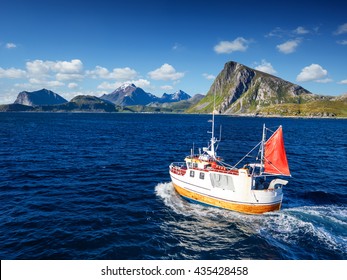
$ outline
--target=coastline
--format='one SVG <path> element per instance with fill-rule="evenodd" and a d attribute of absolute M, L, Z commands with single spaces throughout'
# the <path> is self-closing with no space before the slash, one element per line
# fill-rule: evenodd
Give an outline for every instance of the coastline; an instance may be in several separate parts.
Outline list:
<path fill-rule="evenodd" d="M 11 110 L 7 111 L 0 111 L 0 115 L 2 113 L 42 113 L 46 114 L 50 113 L 65 114 L 63 113 L 70 114 L 79 114 L 83 113 L 88 114 L 157 114 L 180 115 L 211 115 L 211 113 L 195 113 L 179 112 L 171 111 L 173 112 L 164 111 L 160 111 L 156 112 L 152 111 L 134 111 L 128 110 L 109 112 L 101 110 L 72 110 L 74 111 L 58 110 L 47 111 L 41 110 L 26 110 L 20 111 L 22 110 L 14 111 Z M 346 117 L 340 116 L 313 116 L 281 115 L 274 115 L 252 114 L 215 114 L 218 116 L 234 117 L 257 118 L 280 118 L 303 119 L 340 119 L 347 120 L 347 115 Z"/>

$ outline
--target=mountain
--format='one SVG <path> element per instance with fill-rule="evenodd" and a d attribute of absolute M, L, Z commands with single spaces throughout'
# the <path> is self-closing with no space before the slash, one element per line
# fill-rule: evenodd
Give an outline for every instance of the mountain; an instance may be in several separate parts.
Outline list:
<path fill-rule="evenodd" d="M 14 104 L 16 103 L 5 105 L 0 105 L 0 112 L 21 112 L 25 111 L 36 112 L 117 112 L 121 110 L 114 104 L 110 102 L 106 101 L 94 96 L 84 95 L 80 95 L 75 97 L 70 101 L 62 104 L 48 105 L 41 105 L 31 106 L 19 104 Z"/>
<path fill-rule="evenodd" d="M 109 101 L 117 105 L 123 106 L 136 105 L 145 105 L 154 102 L 159 98 L 150 93 L 145 92 L 144 90 L 140 88 L 135 86 L 134 84 L 126 83 L 111 93 L 109 94 L 105 94 L 99 98 Z"/>
<path fill-rule="evenodd" d="M 63 104 L 51 105 L 38 106 L 34 107 L 34 110 L 39 111 L 57 111 L 80 112 L 117 112 L 117 108 L 113 103 L 106 101 L 94 96 L 86 95 L 80 95 L 75 97 L 68 102 Z"/>
<path fill-rule="evenodd" d="M 170 103 L 177 102 L 183 100 L 187 100 L 192 97 L 184 91 L 180 90 L 172 94 L 164 93 L 161 98 L 158 97 L 150 93 L 145 92 L 144 90 L 134 85 L 135 84 L 125 83 L 110 94 L 105 94 L 99 98 L 109 101 L 117 105 L 123 106 L 144 105 L 148 105 L 154 103 Z"/>
<path fill-rule="evenodd" d="M 40 90 L 31 92 L 25 91 L 19 93 L 14 103 L 14 104 L 18 104 L 30 106 L 45 105 L 50 105 L 66 103 L 68 101 L 67 100 L 52 91 L 45 89 Z"/>
<path fill-rule="evenodd" d="M 196 98 L 192 99 L 188 94 L 181 90 L 171 94 L 165 94 L 160 98 L 152 94 L 148 93 L 132 84 L 127 83 L 123 85 L 110 94 L 106 94 L 99 98 L 94 96 L 84 95 L 77 96 L 68 102 L 57 94 L 45 89 L 34 92 L 28 92 L 26 91 L 19 93 L 14 104 L 0 105 L 0 112 L 22 111 L 45 112 L 77 112 L 81 111 L 86 112 L 122 112 L 126 111 L 131 112 L 182 112 L 195 103 Z M 159 104 L 152 106 L 147 106 L 151 104 Z"/>
<path fill-rule="evenodd" d="M 236 62 L 231 61 L 225 64 L 224 68 L 216 78 L 205 98 L 195 105 L 189 108 L 188 112 L 195 112 L 208 113 L 212 112 L 215 97 L 216 109 L 220 114 L 256 114 L 263 108 L 268 106 L 289 103 L 294 103 L 298 104 L 316 100 L 318 97 L 300 86 L 294 84 L 277 77 L 248 67 Z"/>
<path fill-rule="evenodd" d="M 6 104 L 4 105 L 0 105 L 0 112 L 19 112 L 32 111 L 34 107 L 20 104 Z"/>
<path fill-rule="evenodd" d="M 81 95 L 74 98 L 69 102 L 54 92 L 44 89 L 33 92 L 20 92 L 14 104 L 0 105 L 0 112 L 25 111 L 81 112 L 144 112 L 211 113 L 215 105 L 216 110 L 221 114 L 250 115 L 277 116 L 320 117 L 347 117 L 347 93 L 340 96 L 324 96 L 314 94 L 299 86 L 272 75 L 253 69 L 232 61 L 227 63 L 217 77 L 206 95 L 196 95 L 190 98 L 188 94 L 181 90 L 171 94 L 164 93 L 160 98 L 141 89 L 132 84 L 125 84 L 110 94 L 105 94 L 100 98 L 93 96 Z"/>
<path fill-rule="evenodd" d="M 163 108 L 168 108 L 172 110 L 174 112 L 183 112 L 195 104 L 197 104 L 201 99 L 205 97 L 205 96 L 201 94 L 197 94 L 192 97 L 188 99 L 184 99 L 177 102 L 174 102 L 164 103 L 160 106 Z"/>
<path fill-rule="evenodd" d="M 132 112 L 143 112 L 164 113 L 184 113 L 187 109 L 191 107 L 201 100 L 204 96 L 205 95 L 197 94 L 192 97 L 186 100 L 182 100 L 175 102 L 167 102 L 163 103 L 157 102 L 153 102 L 147 105 L 142 105 L 128 106 L 124 108 L 124 110 L 128 110 Z"/>
<path fill-rule="evenodd" d="M 167 103 L 176 102 L 184 100 L 187 100 L 191 98 L 191 96 L 185 92 L 181 90 L 180 90 L 172 94 L 170 94 L 164 93 L 161 98 L 160 97 L 159 103 Z"/>

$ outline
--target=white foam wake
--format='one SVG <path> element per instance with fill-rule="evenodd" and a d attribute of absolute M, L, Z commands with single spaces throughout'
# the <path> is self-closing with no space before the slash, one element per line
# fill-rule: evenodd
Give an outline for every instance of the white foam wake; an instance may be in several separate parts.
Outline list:
<path fill-rule="evenodd" d="M 249 215 L 216 208 L 208 207 L 197 204 L 190 203 L 181 198 L 175 191 L 171 183 L 160 183 L 155 188 L 156 195 L 163 200 L 164 204 L 177 214 L 195 219 L 195 223 L 211 223 L 217 226 L 221 227 L 233 224 L 244 232 L 261 234 L 264 238 L 274 238 L 277 242 L 299 246 L 308 241 L 311 245 L 323 246 L 332 250 L 337 250 L 341 252 L 347 252 L 347 207 L 337 206 L 309 206 L 289 208 L 276 212 L 267 213 L 262 215 Z M 175 221 L 166 221 L 170 223 Z M 182 220 L 180 222 L 182 227 Z"/>
<path fill-rule="evenodd" d="M 273 238 L 279 242 L 296 246 L 308 246 L 325 248 L 333 251 L 337 251 L 343 254 L 347 253 L 347 222 L 346 220 L 347 208 L 339 206 L 305 206 L 286 209 L 278 212 L 269 213 L 258 217 L 251 216 L 248 221 L 254 220 L 253 224 L 257 227 L 257 231 L 265 238 L 269 237 Z"/>
<path fill-rule="evenodd" d="M 177 194 L 171 182 L 169 183 L 159 183 L 155 188 L 156 195 L 162 199 L 165 205 L 171 209 L 177 214 L 191 217 L 200 220 L 205 218 L 216 221 L 221 222 L 229 223 L 232 221 L 237 222 L 241 221 L 245 215 L 240 213 L 214 207 L 205 206 L 200 204 L 191 203 L 182 198 L 179 194 Z"/>
<path fill-rule="evenodd" d="M 155 188 L 156 195 L 160 197 L 163 200 L 164 204 L 178 214 L 186 216 L 189 216 L 193 214 L 194 210 L 194 205 L 191 204 L 182 199 L 175 191 L 171 182 L 169 183 L 159 183 Z"/>

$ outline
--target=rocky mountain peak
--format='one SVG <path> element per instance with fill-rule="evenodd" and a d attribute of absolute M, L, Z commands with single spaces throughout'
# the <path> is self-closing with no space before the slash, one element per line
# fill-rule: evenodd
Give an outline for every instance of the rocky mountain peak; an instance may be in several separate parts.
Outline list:
<path fill-rule="evenodd" d="M 214 93 L 217 97 L 216 108 L 221 114 L 232 114 L 255 113 L 264 106 L 289 102 L 299 102 L 304 99 L 314 95 L 300 86 L 294 84 L 274 76 L 248 67 L 234 61 L 230 61 L 225 64 L 223 69 L 216 78 L 205 98 L 202 99 L 197 105 L 190 109 L 191 112 L 212 112 L 213 107 Z"/>
<path fill-rule="evenodd" d="M 46 89 L 42 89 L 40 90 L 31 92 L 25 91 L 19 93 L 14 103 L 15 104 L 20 104 L 30 106 L 51 105 L 66 103 L 68 101 L 62 97 L 58 94 Z"/>
<path fill-rule="evenodd" d="M 100 98 L 109 101 L 117 105 L 123 106 L 138 105 L 147 105 L 153 103 L 177 102 L 182 100 L 186 100 L 192 97 L 181 90 L 178 91 L 173 94 L 164 93 L 162 97 L 160 98 L 150 93 L 146 92 L 141 88 L 131 83 L 125 83 L 116 89 L 116 90 L 109 94 L 105 94 Z"/>
<path fill-rule="evenodd" d="M 115 90 L 125 90 L 130 89 L 128 90 L 132 89 L 136 89 L 137 87 L 132 83 L 125 83 L 122 85 L 117 89 Z"/>
<path fill-rule="evenodd" d="M 159 102 L 163 103 L 168 102 L 168 103 L 173 102 L 177 102 L 183 100 L 187 100 L 191 98 L 191 96 L 182 90 L 179 90 L 172 94 L 170 94 L 164 93 L 160 99 Z"/>

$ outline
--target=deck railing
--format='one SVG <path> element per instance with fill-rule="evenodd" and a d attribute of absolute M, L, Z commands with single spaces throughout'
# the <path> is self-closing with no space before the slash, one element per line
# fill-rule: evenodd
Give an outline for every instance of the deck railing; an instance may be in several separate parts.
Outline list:
<path fill-rule="evenodd" d="M 184 162 L 174 162 L 170 164 L 170 170 L 174 173 L 178 175 L 185 175 L 185 174 L 187 170 L 186 163 Z"/>
<path fill-rule="evenodd" d="M 170 165 L 170 167 L 173 167 L 186 168 L 186 163 L 184 162 L 172 162 Z"/>

